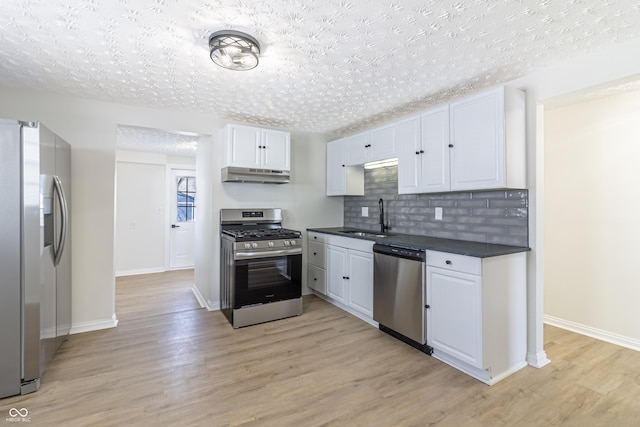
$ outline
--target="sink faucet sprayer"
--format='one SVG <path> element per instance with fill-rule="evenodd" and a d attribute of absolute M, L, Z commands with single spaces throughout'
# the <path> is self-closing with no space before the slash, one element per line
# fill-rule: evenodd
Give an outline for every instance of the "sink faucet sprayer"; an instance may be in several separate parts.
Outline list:
<path fill-rule="evenodd" d="M 384 224 L 384 203 L 382 198 L 380 198 L 379 201 L 379 217 L 380 231 L 381 233 L 385 233 L 389 228 L 389 226 Z"/>

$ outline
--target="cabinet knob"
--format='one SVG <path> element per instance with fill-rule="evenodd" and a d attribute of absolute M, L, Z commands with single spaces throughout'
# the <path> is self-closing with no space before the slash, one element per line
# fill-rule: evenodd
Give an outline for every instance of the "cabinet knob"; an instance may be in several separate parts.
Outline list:
<path fill-rule="evenodd" d="M 427 309 L 430 309 L 430 305 L 425 305 L 426 310 Z"/>
<path fill-rule="evenodd" d="M 416 151 L 415 154 L 418 155 L 421 153 L 418 151 Z"/>
<path fill-rule="evenodd" d="M 317 239 L 317 236 L 314 236 L 314 239 Z"/>
<path fill-rule="evenodd" d="M 319 279 L 315 278 L 314 277 L 314 281 L 317 281 Z"/>
<path fill-rule="evenodd" d="M 313 252 L 314 257 L 316 255 L 318 254 L 315 252 Z"/>
<path fill-rule="evenodd" d="M 455 146 L 453 144 L 449 144 L 448 147 L 451 148 Z"/>
<path fill-rule="evenodd" d="M 420 150 L 420 154 L 423 154 L 424 152 L 424 150 Z"/>
<path fill-rule="evenodd" d="M 445 263 L 448 265 L 452 265 L 452 261 L 448 260 L 447 259 Z"/>
<path fill-rule="evenodd" d="M 345 164 L 342 164 L 342 167 L 345 167 Z"/>

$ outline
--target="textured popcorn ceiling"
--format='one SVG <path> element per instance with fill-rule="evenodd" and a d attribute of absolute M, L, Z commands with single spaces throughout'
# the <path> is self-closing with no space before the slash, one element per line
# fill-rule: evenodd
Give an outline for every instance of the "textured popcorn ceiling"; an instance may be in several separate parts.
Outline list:
<path fill-rule="evenodd" d="M 470 91 L 505 82 L 555 62 L 640 36 L 640 2 L 636 0 L 477 0 L 473 1 L 435 0 L 145 0 L 1 0 L 0 7 L 0 85 L 34 89 L 141 106 L 209 113 L 225 119 L 301 131 L 329 133 L 335 136 L 349 133 L 419 110 Z M 260 41 L 263 53 L 257 69 L 239 72 L 219 68 L 209 59 L 208 36 L 219 29 L 234 29 L 248 32 Z"/>
<path fill-rule="evenodd" d="M 200 138 L 200 135 L 184 132 L 176 132 L 140 127 L 121 125 L 117 127 L 116 138 L 117 147 L 120 149 L 138 151 L 153 152 L 172 155 L 185 156 L 195 156 L 197 151 L 197 145 Z"/>

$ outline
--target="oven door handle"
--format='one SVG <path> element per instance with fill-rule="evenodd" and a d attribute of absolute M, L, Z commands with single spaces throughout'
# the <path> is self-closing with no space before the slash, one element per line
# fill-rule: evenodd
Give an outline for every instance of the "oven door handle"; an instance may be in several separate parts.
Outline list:
<path fill-rule="evenodd" d="M 234 255 L 234 260 L 256 259 L 261 258 L 267 258 L 283 256 L 290 255 L 298 255 L 302 254 L 302 248 L 292 248 L 294 249 L 271 250 L 262 252 L 258 251 L 244 252 L 236 252 Z"/>

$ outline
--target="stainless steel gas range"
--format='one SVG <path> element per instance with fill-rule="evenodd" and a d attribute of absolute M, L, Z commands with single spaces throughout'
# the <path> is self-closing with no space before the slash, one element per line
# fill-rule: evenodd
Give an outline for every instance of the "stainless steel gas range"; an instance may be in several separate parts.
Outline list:
<path fill-rule="evenodd" d="M 220 214 L 221 240 L 221 309 L 234 328 L 252 325 L 302 314 L 301 282 L 302 272 L 302 235 L 299 231 L 282 228 L 282 210 L 276 209 L 221 209 Z"/>

